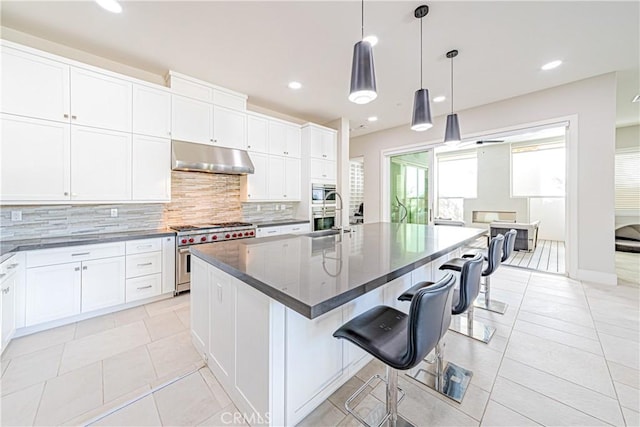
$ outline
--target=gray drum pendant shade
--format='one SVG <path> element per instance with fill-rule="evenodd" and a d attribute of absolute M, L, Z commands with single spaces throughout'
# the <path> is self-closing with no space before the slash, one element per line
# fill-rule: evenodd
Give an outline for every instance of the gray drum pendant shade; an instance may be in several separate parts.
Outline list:
<path fill-rule="evenodd" d="M 447 58 L 451 59 L 451 113 L 447 117 L 445 134 L 444 143 L 449 146 L 455 146 L 461 141 L 459 123 L 457 114 L 454 113 L 453 102 L 453 60 L 458 54 L 458 50 L 452 50 L 446 53 Z"/>
<path fill-rule="evenodd" d="M 351 78 L 350 93 L 348 99 L 357 104 L 365 104 L 370 102 L 377 98 L 375 73 L 373 57 L 373 50 L 370 43 L 362 40 L 354 44 L 353 58 L 351 74 Z"/>
<path fill-rule="evenodd" d="M 415 92 L 414 99 L 412 120 L 411 125 L 411 129 L 415 131 L 424 131 L 432 127 L 432 119 L 431 114 L 429 93 L 428 89 L 424 89 L 422 83 L 423 72 L 422 67 L 422 18 L 428 14 L 429 10 L 428 5 L 422 5 L 414 10 L 414 16 L 420 20 L 420 89 Z"/>
<path fill-rule="evenodd" d="M 457 114 L 448 114 L 446 122 L 445 138 L 444 140 L 445 144 L 450 145 L 457 145 L 461 140 L 460 136 L 460 132 L 458 118 Z"/>
<path fill-rule="evenodd" d="M 432 127 L 432 121 L 428 89 L 420 89 L 416 91 L 414 96 L 413 113 L 411 125 L 411 129 L 415 131 L 425 131 Z"/>

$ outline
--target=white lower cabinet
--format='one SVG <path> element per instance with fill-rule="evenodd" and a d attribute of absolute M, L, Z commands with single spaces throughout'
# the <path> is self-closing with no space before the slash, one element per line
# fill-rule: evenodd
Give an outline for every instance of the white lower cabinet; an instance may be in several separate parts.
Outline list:
<path fill-rule="evenodd" d="M 26 326 L 30 326 L 45 322 L 79 314 L 81 310 L 81 262 L 46 266 L 27 269 L 26 278 Z"/>
<path fill-rule="evenodd" d="M 0 330 L 0 352 L 4 349 L 16 331 L 18 312 L 17 306 L 19 289 L 21 285 L 22 265 L 15 255 L 3 262 L 0 266 L 0 319 L 1 323 Z"/>
<path fill-rule="evenodd" d="M 225 380 L 233 380 L 235 373 L 235 352 L 229 350 L 235 348 L 235 328 L 231 326 L 235 323 L 236 313 L 235 314 L 236 302 L 236 286 L 232 281 L 232 277 L 212 268 L 208 270 L 208 282 L 210 285 L 210 304 L 209 311 L 210 315 L 209 338 L 209 364 L 215 364 L 218 368 Z"/>
<path fill-rule="evenodd" d="M 159 273 L 126 280 L 126 291 L 125 298 L 126 302 L 130 302 L 147 298 L 152 297 L 161 293 L 162 283 L 162 275 Z"/>
<path fill-rule="evenodd" d="M 82 262 L 81 308 L 82 313 L 125 303 L 125 257 L 117 257 L 86 261 Z"/>

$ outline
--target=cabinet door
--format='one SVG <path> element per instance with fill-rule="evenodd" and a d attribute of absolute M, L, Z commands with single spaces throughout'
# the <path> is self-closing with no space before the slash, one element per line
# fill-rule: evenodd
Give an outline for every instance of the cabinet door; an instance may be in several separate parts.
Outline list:
<path fill-rule="evenodd" d="M 100 74 L 95 72 L 71 67 L 71 113 L 72 123 L 82 125 L 106 129 L 131 132 L 132 102 L 132 83 L 127 81 Z"/>
<path fill-rule="evenodd" d="M 131 134 L 119 132 L 72 126 L 71 135 L 71 178 L 72 200 L 101 201 L 107 200 L 122 201 L 131 200 L 131 147 L 132 139 Z"/>
<path fill-rule="evenodd" d="M 213 105 L 209 103 L 177 95 L 172 95 L 172 139 L 200 143 L 209 144 L 213 144 L 213 131 L 212 127 L 213 113 Z"/>
<path fill-rule="evenodd" d="M 209 276 L 210 302 L 210 321 L 209 336 L 210 356 L 209 363 L 215 363 L 227 381 L 233 380 L 235 367 L 235 328 L 229 326 L 234 324 L 236 320 L 235 312 L 236 304 L 236 291 L 234 283 L 231 280 L 231 276 L 213 268 L 209 268 L 208 272 Z"/>
<path fill-rule="evenodd" d="M 81 308 L 83 313 L 124 303 L 125 301 L 125 257 L 114 257 L 82 262 L 82 284 L 81 291 L 82 299 Z"/>
<path fill-rule="evenodd" d="M 171 201 L 171 143 L 170 139 L 166 139 L 139 135 L 133 135 L 132 183 L 133 185 L 132 194 L 133 200 L 148 201 Z"/>
<path fill-rule="evenodd" d="M 299 127 L 291 125 L 292 126 L 286 126 L 285 136 L 286 144 L 286 151 L 285 155 L 290 157 L 299 158 L 301 157 L 301 131 Z"/>
<path fill-rule="evenodd" d="M 247 149 L 253 152 L 268 153 L 269 149 L 268 145 L 269 123 L 267 119 L 249 115 L 247 117 Z"/>
<path fill-rule="evenodd" d="M 171 236 L 162 238 L 162 293 L 174 292 L 175 288 L 176 272 L 175 268 L 176 256 L 176 248 L 175 237 Z"/>
<path fill-rule="evenodd" d="M 292 201 L 299 201 L 301 198 L 301 160 L 294 158 L 285 158 L 285 182 L 284 199 Z"/>
<path fill-rule="evenodd" d="M 321 131 L 321 144 L 323 152 L 322 153 L 324 159 L 334 161 L 336 160 L 337 144 L 337 137 L 335 133 L 328 131 Z"/>
<path fill-rule="evenodd" d="M 1 282 L 0 281 L 1 299 L 1 315 L 0 344 L 0 349 L 4 349 L 15 332 L 16 326 L 16 297 L 18 278 L 18 274 L 13 274 Z"/>
<path fill-rule="evenodd" d="M 0 147 L 0 198 L 4 201 L 20 201 L 24 200 L 39 201 L 70 200 L 70 125 L 42 120 L 24 118 L 8 115 L 2 115 L 2 123 Z"/>
<path fill-rule="evenodd" d="M 70 118 L 69 99 L 69 66 L 65 64 L 2 46 L 1 99 L 1 111 L 12 114 L 58 121 L 69 122 Z"/>
<path fill-rule="evenodd" d="M 210 278 L 208 264 L 203 261 L 199 258 L 192 256 L 191 258 L 190 311 L 190 325 L 192 341 L 200 354 L 206 356 L 209 351 L 210 307 L 210 297 L 209 295 L 212 284 L 209 282 Z"/>
<path fill-rule="evenodd" d="M 164 138 L 170 138 L 171 134 L 171 96 L 169 92 L 142 85 L 133 84 L 133 133 L 137 134 L 153 136 Z"/>
<path fill-rule="evenodd" d="M 333 182 L 337 181 L 337 172 L 336 161 L 332 160 L 326 160 L 328 161 L 324 161 L 324 175 L 326 175 L 326 179 L 327 179 Z"/>
<path fill-rule="evenodd" d="M 314 127 L 309 128 L 310 142 L 309 140 L 310 148 L 310 158 L 323 159 L 325 154 L 324 152 L 324 148 L 322 135 L 322 131 Z"/>
<path fill-rule="evenodd" d="M 269 153 L 272 154 L 281 156 L 285 155 L 286 149 L 286 126 L 282 123 L 273 121 L 269 121 Z"/>
<path fill-rule="evenodd" d="M 30 326 L 44 322 L 79 314 L 81 309 L 81 263 L 68 263 L 27 269 L 26 280 L 26 326 Z"/>
<path fill-rule="evenodd" d="M 335 161 L 330 161 L 311 158 L 310 163 L 310 178 L 323 181 L 336 181 L 336 170 Z"/>
<path fill-rule="evenodd" d="M 285 158 L 278 156 L 269 156 L 268 167 L 268 185 L 269 199 L 274 200 L 285 200 L 285 190 L 286 180 L 285 177 Z"/>
<path fill-rule="evenodd" d="M 264 154 L 256 153 L 250 153 L 250 157 L 254 166 L 255 170 L 254 174 L 247 175 L 247 200 L 266 200 L 269 198 L 268 187 L 268 175 L 269 161 L 268 163 L 269 156 Z"/>
<path fill-rule="evenodd" d="M 218 106 L 214 106 L 213 126 L 214 144 L 225 147 L 246 150 L 247 141 L 246 136 L 246 113 L 228 109 Z"/>

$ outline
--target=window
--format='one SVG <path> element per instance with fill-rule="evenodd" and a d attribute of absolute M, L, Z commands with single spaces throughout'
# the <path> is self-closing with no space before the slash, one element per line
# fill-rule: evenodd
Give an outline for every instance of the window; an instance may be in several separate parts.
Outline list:
<path fill-rule="evenodd" d="M 464 204 L 464 198 L 477 198 L 477 159 L 476 150 L 464 151 L 438 153 L 437 158 L 438 208 L 438 218 L 448 218 L 456 220 L 463 220 Z"/>
<path fill-rule="evenodd" d="M 632 210 L 636 212 L 640 209 L 640 175 L 638 171 L 640 170 L 640 148 L 616 149 L 615 160 L 615 210 Z"/>
<path fill-rule="evenodd" d="M 565 146 L 564 141 L 556 142 L 512 144 L 512 197 L 565 197 Z"/>

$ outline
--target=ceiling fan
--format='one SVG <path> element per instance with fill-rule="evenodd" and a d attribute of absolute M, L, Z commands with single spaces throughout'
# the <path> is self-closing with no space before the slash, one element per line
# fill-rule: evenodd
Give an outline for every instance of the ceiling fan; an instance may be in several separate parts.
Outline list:
<path fill-rule="evenodd" d="M 474 143 L 477 145 L 489 144 L 496 143 L 501 143 L 505 141 L 503 140 L 479 140 Z"/>

